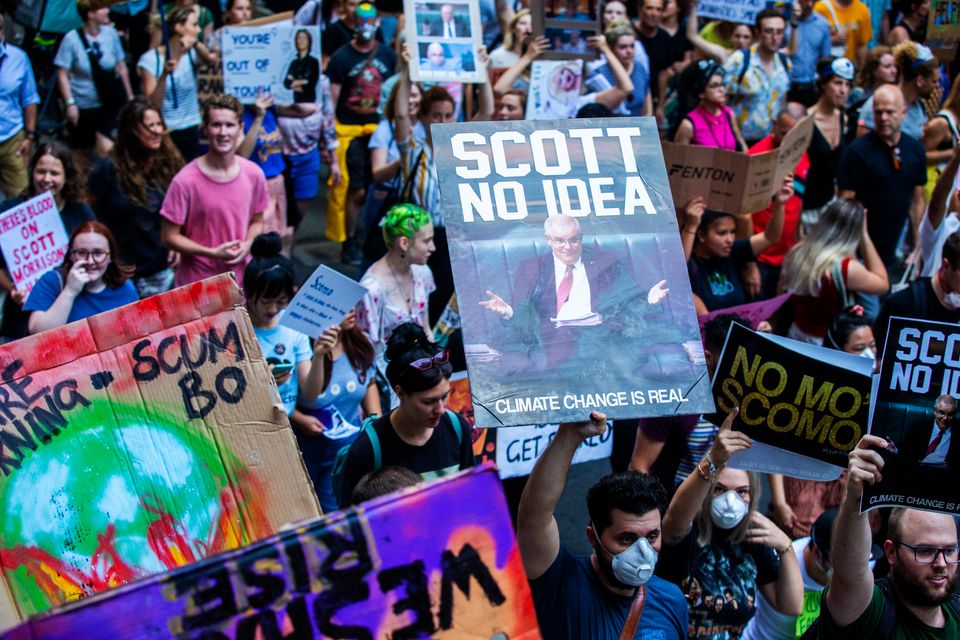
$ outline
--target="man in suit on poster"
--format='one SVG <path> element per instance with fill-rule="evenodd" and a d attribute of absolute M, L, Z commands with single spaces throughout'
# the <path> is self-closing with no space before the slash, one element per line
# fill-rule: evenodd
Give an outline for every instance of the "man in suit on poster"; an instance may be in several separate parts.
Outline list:
<path fill-rule="evenodd" d="M 666 280 L 662 280 L 645 291 L 634 281 L 615 254 L 584 246 L 582 233 L 577 218 L 564 215 L 548 217 L 544 224 L 544 236 L 551 249 L 551 254 L 537 257 L 520 264 L 515 272 L 514 301 L 512 305 L 491 290 L 485 291 L 489 299 L 479 302 L 482 307 L 499 315 L 506 325 L 517 328 L 517 338 L 534 353 L 545 351 L 545 365 L 550 366 L 567 361 L 576 349 L 581 336 L 594 335 L 593 346 L 599 346 L 603 339 L 616 335 L 638 318 L 642 318 L 646 307 L 659 304 L 667 295 Z"/>
<path fill-rule="evenodd" d="M 952 431 L 958 404 L 956 399 L 949 395 L 941 395 L 937 400 L 934 407 L 934 420 L 932 424 L 928 419 L 916 421 L 908 431 L 900 448 L 901 455 L 904 459 L 918 461 L 925 466 L 944 468 L 954 468 L 960 465 L 960 437 L 952 438 Z"/>
<path fill-rule="evenodd" d="M 471 36 L 467 21 L 461 16 L 455 15 L 453 5 L 449 4 L 443 4 L 440 9 L 440 22 L 435 24 L 432 35 L 439 36 L 445 38 L 462 38 Z M 468 5 L 460 5 L 465 7 Z"/>

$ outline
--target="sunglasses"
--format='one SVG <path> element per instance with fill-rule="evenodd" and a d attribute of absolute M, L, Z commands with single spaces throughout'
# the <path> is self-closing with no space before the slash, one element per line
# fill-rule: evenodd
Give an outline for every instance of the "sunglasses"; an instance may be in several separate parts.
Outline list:
<path fill-rule="evenodd" d="M 428 371 L 435 366 L 439 367 L 445 364 L 449 361 L 449 350 L 445 350 L 431 357 L 420 358 L 409 363 L 409 366 L 414 368 L 422 372 Z"/>

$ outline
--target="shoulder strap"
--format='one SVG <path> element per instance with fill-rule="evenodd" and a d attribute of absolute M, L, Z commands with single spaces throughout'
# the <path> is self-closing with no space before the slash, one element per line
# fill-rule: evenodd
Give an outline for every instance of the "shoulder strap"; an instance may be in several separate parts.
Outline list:
<path fill-rule="evenodd" d="M 421 149 L 420 153 L 418 154 L 414 163 L 405 177 L 404 182 L 398 195 L 402 202 L 411 202 L 412 191 L 415 180 L 416 172 L 418 170 L 425 150 Z M 412 138 L 413 136 L 412 127 L 408 134 Z M 404 151 L 405 155 L 409 158 L 409 154 Z"/>
<path fill-rule="evenodd" d="M 883 611 L 879 623 L 872 636 L 873 640 L 892 640 L 897 626 L 897 612 L 891 585 L 888 578 L 881 578 L 875 581 L 875 585 L 880 588 L 884 601 Z"/>
<path fill-rule="evenodd" d="M 632 640 L 635 636 L 639 622 L 645 603 L 646 589 L 646 585 L 641 585 L 638 589 L 637 593 L 631 604 L 626 620 L 619 636 L 619 640 Z"/>
<path fill-rule="evenodd" d="M 457 438 L 458 446 L 462 445 L 463 439 L 462 427 L 459 416 L 456 412 L 446 408 L 446 413 L 455 432 Z"/>
<path fill-rule="evenodd" d="M 91 69 L 94 73 L 100 70 L 99 60 L 92 55 L 91 46 L 82 27 L 76 30 L 86 52 Z"/>
<path fill-rule="evenodd" d="M 960 133 L 958 130 L 957 124 L 952 114 L 949 111 L 943 110 L 935 114 L 944 118 L 947 122 L 953 137 L 953 141 L 955 145 L 960 141 Z"/>
<path fill-rule="evenodd" d="M 752 53 L 751 49 L 752 48 L 748 47 L 742 50 L 743 54 L 743 61 L 739 75 L 738 74 L 737 84 L 738 88 L 742 83 L 743 79 L 748 69 Z"/>
<path fill-rule="evenodd" d="M 789 72 L 791 68 L 790 62 L 786 54 L 782 51 L 778 49 L 777 54 L 784 69 Z"/>
<path fill-rule="evenodd" d="M 374 425 L 379 416 L 371 415 L 366 418 L 363 423 L 361 429 L 362 433 L 365 433 L 370 441 L 373 454 L 373 466 L 371 471 L 380 469 L 382 465 L 382 453 L 379 438 Z"/>
<path fill-rule="evenodd" d="M 842 260 L 838 260 L 833 263 L 831 270 L 831 274 L 833 281 L 835 287 L 838 291 L 842 306 L 845 309 L 853 304 L 850 298 L 843 275 L 842 266 Z"/>
<path fill-rule="evenodd" d="M 840 30 L 841 26 L 839 18 L 835 8 L 831 0 L 825 0 L 826 5 L 831 14 L 833 21 L 833 28 L 835 31 Z"/>

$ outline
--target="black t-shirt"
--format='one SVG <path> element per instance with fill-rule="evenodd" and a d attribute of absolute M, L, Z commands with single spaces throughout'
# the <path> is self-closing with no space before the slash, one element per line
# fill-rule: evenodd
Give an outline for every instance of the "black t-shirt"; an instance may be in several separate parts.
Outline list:
<path fill-rule="evenodd" d="M 659 28 L 656 35 L 648 38 L 637 29 L 637 38 L 641 43 L 649 58 L 650 64 L 650 84 L 652 95 L 657 98 L 657 92 L 660 72 L 670 66 L 674 61 L 675 46 L 673 39 L 666 30 Z"/>
<path fill-rule="evenodd" d="M 693 293 L 699 296 L 709 311 L 745 304 L 747 300 L 740 273 L 742 266 L 755 259 L 748 237 L 735 241 L 730 255 L 726 257 L 705 259 L 693 254 L 687 264 L 689 276 Z"/>
<path fill-rule="evenodd" d="M 161 243 L 160 237 L 161 219 L 159 212 L 165 192 L 157 188 L 147 190 L 147 204 L 137 205 L 124 193 L 112 161 L 103 157 L 95 165 L 88 176 L 87 189 L 93 200 L 93 206 L 99 220 L 109 228 L 115 239 L 120 260 L 123 264 L 136 266 L 135 277 L 143 277 L 153 275 L 166 268 L 168 251 Z"/>
<path fill-rule="evenodd" d="M 330 24 L 323 32 L 321 42 L 321 52 L 327 56 L 331 56 L 339 49 L 351 41 L 354 36 L 354 29 L 346 25 L 341 19 Z M 375 36 L 376 40 L 382 43 L 384 42 L 383 36 L 380 29 L 378 29 Z"/>
<path fill-rule="evenodd" d="M 912 283 L 908 288 L 887 297 L 874 324 L 874 330 L 878 354 L 882 354 L 889 320 L 893 316 L 922 319 L 937 322 L 954 323 L 960 322 L 960 310 L 954 310 L 948 309 L 941 304 L 932 286 L 932 278 L 923 278 Z"/>
<path fill-rule="evenodd" d="M 897 242 L 908 216 L 915 187 L 925 185 L 927 178 L 925 152 L 923 145 L 911 136 L 902 135 L 896 147 L 891 148 L 872 130 L 846 147 L 840 160 L 837 176 L 837 186 L 839 190 L 851 190 L 868 211 L 867 221 L 868 231 L 884 264 L 889 265 L 894 261 Z M 895 165 L 895 155 L 899 149 L 899 170 Z"/>
<path fill-rule="evenodd" d="M 408 469 L 427 479 L 438 477 L 472 467 L 474 463 L 470 424 L 461 416 L 459 420 L 461 435 L 459 442 L 449 415 L 445 413 L 428 441 L 420 446 L 411 445 L 403 441 L 396 433 L 389 420 L 389 414 L 376 420 L 373 427 L 379 439 L 381 454 L 381 467 L 396 466 Z M 354 488 L 363 476 L 374 469 L 374 456 L 371 440 L 362 432 L 359 437 L 351 444 L 343 468 L 339 505 L 344 506 L 350 504 Z"/>
<path fill-rule="evenodd" d="M 397 59 L 395 54 L 389 47 L 378 43 L 375 53 L 357 51 L 351 43 L 337 49 L 327 66 L 326 73 L 331 83 L 341 85 L 339 97 L 336 107 L 336 119 L 343 124 L 373 124 L 379 121 L 378 111 L 382 83 L 393 74 Z"/>
<path fill-rule="evenodd" d="M 722 530 L 715 530 L 711 545 L 700 545 L 697 541 L 698 529 L 695 523 L 689 535 L 676 545 L 663 545 L 654 573 L 679 586 L 683 592 L 695 597 L 690 588 L 695 580 L 700 590 L 699 597 L 690 604 L 689 638 L 711 638 L 724 637 L 723 632 L 729 632 L 731 637 L 737 637 L 756 612 L 756 604 L 760 596 L 759 586 L 779 580 L 780 562 L 775 550 L 759 544 L 744 542 L 732 545 Z"/>
<path fill-rule="evenodd" d="M 81 223 L 95 219 L 94 213 L 85 202 L 75 201 L 66 203 L 60 213 L 61 218 L 68 238 L 72 233 Z M 27 198 L 19 197 L 15 197 L 0 203 L 0 213 L 26 202 Z M 7 268 L 5 260 L 1 252 L 0 255 L 0 268 Z"/>

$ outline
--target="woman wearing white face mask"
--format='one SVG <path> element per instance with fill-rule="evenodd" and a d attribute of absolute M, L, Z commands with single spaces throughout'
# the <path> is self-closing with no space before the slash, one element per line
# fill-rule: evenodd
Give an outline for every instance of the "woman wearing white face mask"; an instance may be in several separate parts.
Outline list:
<path fill-rule="evenodd" d="M 698 602 L 690 602 L 690 638 L 725 640 L 737 637 L 754 614 L 758 591 L 780 613 L 799 616 L 803 608 L 803 584 L 797 557 L 793 556 L 790 538 L 770 520 L 755 510 L 759 497 L 758 477 L 745 471 L 724 468 L 733 453 L 750 448 L 752 441 L 744 433 L 730 430 L 736 409 L 725 420 L 710 451 L 678 489 L 663 520 L 663 545 L 657 573 L 676 584 L 697 580 L 702 594 Z"/>

